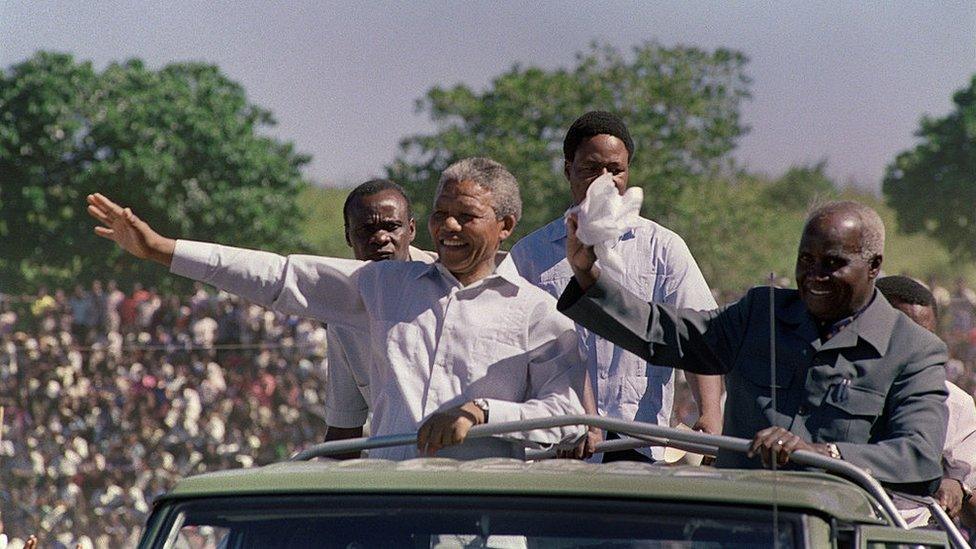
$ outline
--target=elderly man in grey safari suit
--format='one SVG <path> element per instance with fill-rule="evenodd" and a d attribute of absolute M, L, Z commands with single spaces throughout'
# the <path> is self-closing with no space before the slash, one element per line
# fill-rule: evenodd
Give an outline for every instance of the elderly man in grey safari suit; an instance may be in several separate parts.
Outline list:
<path fill-rule="evenodd" d="M 884 225 L 874 210 L 854 202 L 833 202 L 814 211 L 807 220 L 799 247 L 796 266 L 797 290 L 775 289 L 774 298 L 776 345 L 775 382 L 770 375 L 770 288 L 754 288 L 736 303 L 711 311 L 677 310 L 669 306 L 647 302 L 629 294 L 595 268 L 592 250 L 575 239 L 575 223 L 570 222 L 567 252 L 575 277 L 561 297 L 558 307 L 573 320 L 634 353 L 655 362 L 706 374 L 725 373 L 728 393 L 724 422 L 724 434 L 752 439 L 750 455 L 719 452 L 717 466 L 753 468 L 774 458 L 785 465 L 794 450 L 807 450 L 842 459 L 870 471 L 876 478 L 894 490 L 927 495 L 937 490 L 942 474 L 941 457 L 946 431 L 945 344 L 889 304 L 873 285 L 883 261 Z"/>

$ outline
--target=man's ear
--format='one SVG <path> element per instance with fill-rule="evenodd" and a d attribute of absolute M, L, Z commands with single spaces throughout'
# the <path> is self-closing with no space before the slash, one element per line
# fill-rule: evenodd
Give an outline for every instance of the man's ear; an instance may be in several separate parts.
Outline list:
<path fill-rule="evenodd" d="M 879 254 L 872 257 L 869 262 L 870 268 L 870 275 L 872 279 L 876 278 L 880 272 L 880 270 L 883 260 L 883 256 Z"/>
<path fill-rule="evenodd" d="M 414 218 L 410 218 L 408 225 L 409 237 L 409 243 L 413 242 L 416 236 L 416 223 Z"/>
<path fill-rule="evenodd" d="M 352 244 L 349 232 L 349 228 L 350 227 L 346 226 L 344 232 L 345 240 L 348 246 L 352 248 Z"/>
<path fill-rule="evenodd" d="M 570 171 L 572 163 L 572 161 L 568 159 L 564 159 L 564 175 L 567 181 L 571 180 L 570 175 Z"/>
<path fill-rule="evenodd" d="M 510 236 L 515 227 L 517 223 L 517 220 L 514 215 L 507 215 L 498 220 L 503 225 L 499 234 L 499 240 L 501 241 L 505 240 L 509 236 Z"/>

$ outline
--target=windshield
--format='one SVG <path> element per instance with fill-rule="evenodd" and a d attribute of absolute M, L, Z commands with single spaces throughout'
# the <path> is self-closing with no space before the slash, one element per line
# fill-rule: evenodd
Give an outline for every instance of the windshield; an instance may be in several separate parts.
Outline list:
<path fill-rule="evenodd" d="M 147 540 L 142 546 L 187 549 L 214 548 L 226 549 L 296 547 L 353 548 L 399 547 L 420 548 L 488 547 L 509 548 L 657 548 L 766 547 L 772 545 L 772 526 L 769 513 L 761 510 L 622 501 L 464 496 L 447 497 L 374 495 L 368 496 L 275 497 L 251 498 L 215 498 L 174 505 L 171 511 L 157 513 L 157 519 L 165 522 L 158 540 Z M 781 548 L 794 548 L 799 516 L 780 513 L 779 544 Z"/>

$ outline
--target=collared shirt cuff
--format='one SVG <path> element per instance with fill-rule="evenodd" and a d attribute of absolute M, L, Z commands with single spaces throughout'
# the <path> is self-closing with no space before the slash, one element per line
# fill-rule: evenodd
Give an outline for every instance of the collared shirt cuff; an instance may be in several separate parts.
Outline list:
<path fill-rule="evenodd" d="M 368 416 L 368 409 L 354 410 L 342 410 L 326 406 L 326 411 L 325 415 L 326 423 L 330 426 L 340 428 L 355 428 L 364 426 Z"/>
<path fill-rule="evenodd" d="M 521 411 L 518 403 L 496 399 L 485 399 L 489 405 L 488 424 L 494 424 L 522 420 Z"/>
<path fill-rule="evenodd" d="M 172 261 L 170 267 L 170 272 L 181 276 L 200 281 L 206 280 L 210 267 L 209 263 L 216 245 L 212 244 L 187 240 L 177 240 Z"/>

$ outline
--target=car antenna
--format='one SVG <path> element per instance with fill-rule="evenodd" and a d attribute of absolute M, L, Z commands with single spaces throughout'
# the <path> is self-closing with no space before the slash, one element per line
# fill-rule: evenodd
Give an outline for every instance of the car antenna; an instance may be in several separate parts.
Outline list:
<path fill-rule="evenodd" d="M 776 418 L 777 411 L 776 354 L 775 307 L 775 272 L 769 272 L 769 329 L 770 351 L 770 385 L 772 412 L 772 417 Z M 771 453 L 771 467 L 773 474 L 772 531 L 774 549 L 779 548 L 778 497 L 777 460 L 778 462 L 777 447 Z"/>

